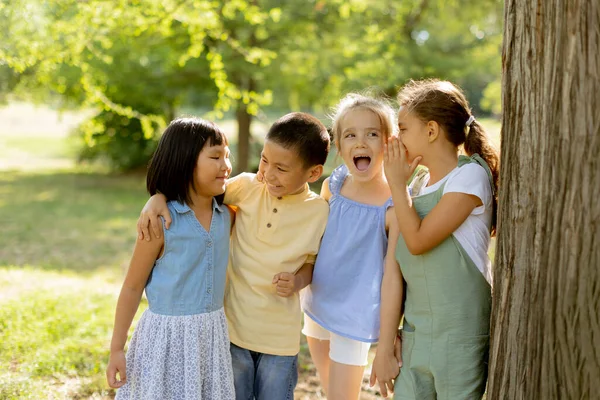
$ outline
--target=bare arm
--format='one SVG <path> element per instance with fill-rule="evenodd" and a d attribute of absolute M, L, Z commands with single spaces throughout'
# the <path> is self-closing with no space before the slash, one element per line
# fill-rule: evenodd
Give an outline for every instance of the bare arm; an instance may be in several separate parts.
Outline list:
<path fill-rule="evenodd" d="M 277 294 L 282 297 L 288 297 L 299 291 L 311 283 L 314 267 L 314 263 L 304 263 L 301 268 L 294 273 L 283 272 L 276 274 L 273 278 L 273 282 L 276 286 Z"/>
<path fill-rule="evenodd" d="M 399 229 L 395 218 L 391 218 L 389 226 L 389 233 L 388 248 L 384 265 L 384 273 L 381 286 L 380 329 L 380 336 L 371 376 L 371 385 L 375 385 L 375 380 L 379 381 L 380 389 L 383 396 L 387 397 L 388 391 L 393 393 L 393 380 L 398 375 L 401 355 L 395 353 L 396 338 L 401 316 L 403 292 L 403 278 L 398 264 L 395 257 L 396 244 L 399 237 Z"/>
<path fill-rule="evenodd" d="M 134 317 L 138 309 L 141 297 L 147 281 L 155 261 L 159 255 L 164 242 L 163 240 L 146 241 L 137 239 L 130 265 L 118 299 L 116 310 L 114 328 L 110 348 L 111 353 L 108 367 L 107 368 L 107 379 L 110 386 L 114 388 L 122 386 L 125 382 L 126 378 L 124 350 L 128 332 Z M 120 381 L 116 381 L 116 375 L 118 371 L 120 375 Z"/>
<path fill-rule="evenodd" d="M 394 203 L 394 207 L 400 231 L 410 252 L 415 255 L 422 254 L 434 248 L 451 235 L 466 219 L 476 207 L 482 205 L 481 200 L 476 196 L 463 193 L 450 193 L 443 195 L 441 200 L 426 217 L 422 220 L 412 206 L 412 202 L 406 184 L 421 159 L 417 157 L 410 166 L 407 162 L 405 146 L 396 138 L 390 138 L 384 149 L 384 163 L 385 173 L 391 190 Z"/>
<path fill-rule="evenodd" d="M 323 198 L 327 201 L 329 201 L 332 195 L 330 190 L 329 187 L 329 183 L 330 179 L 328 176 L 323 182 L 320 194 L 322 198 Z"/>
<path fill-rule="evenodd" d="M 409 251 L 415 255 L 422 254 L 434 248 L 451 235 L 467 218 L 476 207 L 482 204 L 481 200 L 475 196 L 462 193 L 447 193 L 426 217 L 422 221 L 412 206 L 412 202 L 406 188 L 392 187 L 392 194 L 394 202 L 396 215 L 400 229 Z"/>
<path fill-rule="evenodd" d="M 298 291 L 306 287 L 312 282 L 312 278 L 314 269 L 314 263 L 305 263 L 295 274 L 296 280 L 297 278 L 297 283 L 296 287 Z"/>

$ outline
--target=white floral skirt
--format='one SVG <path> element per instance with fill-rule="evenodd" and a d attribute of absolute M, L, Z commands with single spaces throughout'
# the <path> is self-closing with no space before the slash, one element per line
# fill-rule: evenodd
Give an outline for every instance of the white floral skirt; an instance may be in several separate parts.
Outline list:
<path fill-rule="evenodd" d="M 230 345 L 224 311 L 220 310 L 209 313 L 181 316 L 162 315 L 146 310 L 138 323 L 126 354 L 126 384 L 117 391 L 116 400 L 132 399 L 149 400 L 209 399 L 231 399 L 235 397 L 231 362 Z"/>

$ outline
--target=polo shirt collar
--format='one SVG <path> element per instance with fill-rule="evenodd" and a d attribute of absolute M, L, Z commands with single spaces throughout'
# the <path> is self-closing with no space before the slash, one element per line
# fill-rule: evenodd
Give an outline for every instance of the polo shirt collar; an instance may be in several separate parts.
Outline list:
<path fill-rule="evenodd" d="M 302 191 L 296 194 L 292 195 L 288 195 L 281 197 L 275 197 L 279 200 L 292 203 L 305 201 L 309 194 L 310 188 L 308 183 L 305 183 L 304 187 Z"/>

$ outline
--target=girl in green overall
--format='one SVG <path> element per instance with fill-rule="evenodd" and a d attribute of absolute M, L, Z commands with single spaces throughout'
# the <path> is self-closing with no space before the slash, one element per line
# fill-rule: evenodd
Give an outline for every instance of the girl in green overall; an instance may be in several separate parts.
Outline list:
<path fill-rule="evenodd" d="M 499 157 L 482 128 L 475 120 L 463 93 L 451 83 L 434 80 L 410 82 L 399 94 L 399 138 L 391 138 L 385 148 L 384 159 L 385 172 L 392 192 L 399 232 L 395 252 L 400 268 L 385 268 L 382 294 L 380 342 L 373 368 L 381 387 L 390 389 L 393 378 L 394 399 L 444 400 L 481 399 L 486 387 L 491 303 L 491 263 L 487 255 L 491 235 L 494 230 Z M 402 311 L 403 279 L 406 283 L 402 340 L 402 365 L 398 377 L 398 364 L 392 351 Z M 422 179 L 418 188 L 407 188 L 408 179 L 420 163 L 430 170 Z M 458 155 L 462 144 L 467 155 Z"/>

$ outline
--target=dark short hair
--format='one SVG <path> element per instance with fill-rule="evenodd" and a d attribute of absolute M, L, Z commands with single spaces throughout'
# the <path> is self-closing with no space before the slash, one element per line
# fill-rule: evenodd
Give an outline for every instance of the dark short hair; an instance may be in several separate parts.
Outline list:
<path fill-rule="evenodd" d="M 149 164 L 146 182 L 147 191 L 152 195 L 159 193 L 165 194 L 167 201 L 176 200 L 183 203 L 191 204 L 190 187 L 194 186 L 194 171 L 196 167 L 199 154 L 207 143 L 211 146 L 228 144 L 226 136 L 214 123 L 198 118 L 179 118 L 171 122 L 164 132 Z"/>
<path fill-rule="evenodd" d="M 270 128 L 266 136 L 266 140 L 272 141 L 287 149 L 293 149 L 297 151 L 299 156 L 303 163 L 305 168 L 317 165 L 325 164 L 330 148 L 330 137 L 326 127 L 315 117 L 307 113 L 295 112 L 286 115 L 277 120 Z"/>

